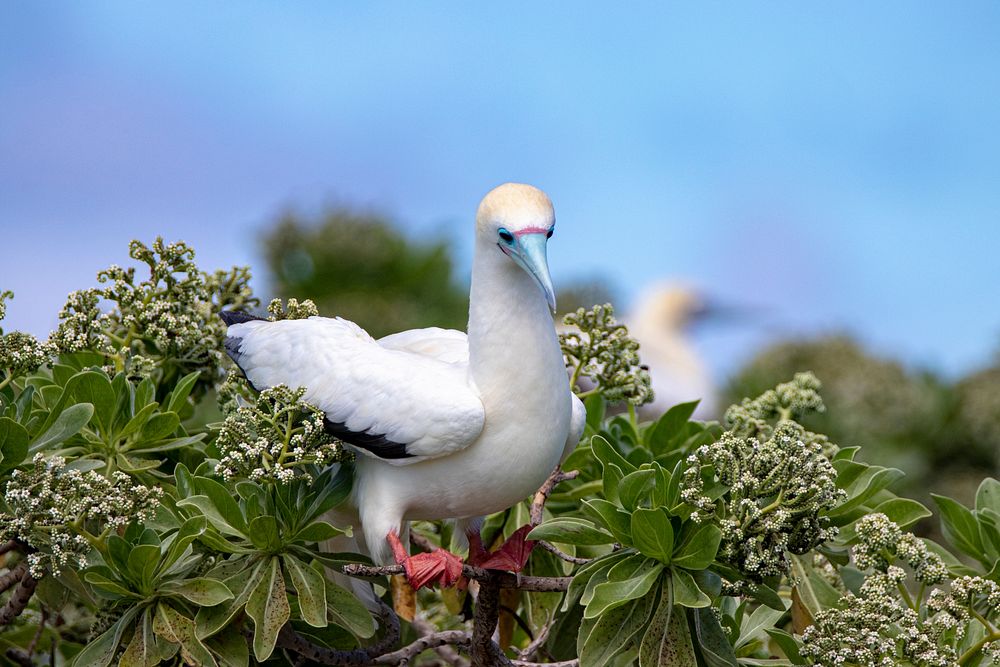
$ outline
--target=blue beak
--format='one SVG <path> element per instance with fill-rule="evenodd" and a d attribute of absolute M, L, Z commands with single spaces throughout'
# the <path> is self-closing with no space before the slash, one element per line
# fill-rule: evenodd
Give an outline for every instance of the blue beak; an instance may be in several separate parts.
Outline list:
<path fill-rule="evenodd" d="M 556 313 L 556 304 L 554 291 L 547 263 L 546 249 L 547 245 L 547 237 L 545 232 L 521 234 L 518 238 L 511 256 L 519 266 L 532 276 L 543 293 L 551 311 Z"/>

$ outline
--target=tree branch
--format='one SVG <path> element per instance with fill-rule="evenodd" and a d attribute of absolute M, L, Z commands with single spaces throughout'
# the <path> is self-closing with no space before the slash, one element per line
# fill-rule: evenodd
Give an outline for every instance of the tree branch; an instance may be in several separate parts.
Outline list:
<path fill-rule="evenodd" d="M 6 573 L 0 576 L 0 593 L 4 592 L 20 581 L 27 570 L 27 563 L 22 561 Z"/>
<path fill-rule="evenodd" d="M 500 588 L 511 588 L 530 591 L 543 592 L 555 592 L 567 590 L 573 577 L 546 577 L 517 575 L 507 572 L 488 570 L 466 564 L 462 570 L 464 577 L 482 582 L 492 577 L 496 578 Z M 400 574 L 405 571 L 401 565 L 371 566 L 360 564 L 348 564 L 341 567 L 341 572 L 349 576 L 364 577 L 375 577 Z"/>
<path fill-rule="evenodd" d="M 542 522 L 544 505 L 555 486 L 561 482 L 577 477 L 580 471 L 576 470 L 567 472 L 563 472 L 558 465 L 534 495 L 530 510 L 530 522 L 532 526 L 537 526 Z"/>
<path fill-rule="evenodd" d="M 379 615 L 386 633 L 379 641 L 368 647 L 352 650 L 341 650 L 329 649 L 315 645 L 297 633 L 289 623 L 285 624 L 278 634 L 277 645 L 295 652 L 307 659 L 325 665 L 351 665 L 356 666 L 377 664 L 374 659 L 384 654 L 399 642 L 400 628 L 399 620 L 394 611 L 383 603 L 379 602 L 380 606 Z"/>
<path fill-rule="evenodd" d="M 497 578 L 491 575 L 479 580 L 479 590 L 476 601 L 473 624 L 473 630 L 470 651 L 472 667 L 492 667 L 499 662 L 497 653 L 504 657 L 501 650 L 497 647 L 492 638 L 493 633 L 497 626 L 500 610 L 500 593 L 501 587 Z"/>
<path fill-rule="evenodd" d="M 591 562 L 593 559 L 574 556 L 563 551 L 554 545 L 544 540 L 537 540 L 536 544 L 546 550 L 563 560 L 569 562 L 576 564 L 585 564 Z"/>
<path fill-rule="evenodd" d="M 460 646 L 467 647 L 467 643 L 463 643 L 458 641 L 450 641 L 440 646 L 434 647 L 435 651 L 442 660 L 453 667 L 469 667 L 469 662 L 457 653 L 452 646 Z M 425 639 L 429 639 L 438 633 L 432 624 L 425 620 L 418 617 L 411 622 L 411 626 Z M 468 641 L 471 641 L 471 635 L 465 631 Z"/>
<path fill-rule="evenodd" d="M 0 611 L 0 626 L 8 625 L 25 610 L 35 590 L 38 582 L 27 570 L 25 565 L 24 573 L 17 586 L 13 591 L 7 602 Z"/>

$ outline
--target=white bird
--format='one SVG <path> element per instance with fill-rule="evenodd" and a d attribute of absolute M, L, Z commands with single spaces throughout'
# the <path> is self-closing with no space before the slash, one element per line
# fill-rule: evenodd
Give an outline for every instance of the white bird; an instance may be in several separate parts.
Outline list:
<path fill-rule="evenodd" d="M 640 344 L 639 354 L 643 363 L 648 367 L 654 395 L 653 402 L 642 407 L 642 415 L 654 418 L 660 416 L 673 405 L 694 400 L 700 401 L 694 415 L 698 419 L 717 418 L 718 400 L 716 387 L 709 370 L 689 338 L 688 329 L 694 321 L 711 313 L 710 307 L 696 290 L 678 284 L 667 283 L 655 285 L 645 290 L 625 320 L 631 334 Z"/>
<path fill-rule="evenodd" d="M 351 500 L 362 529 L 359 544 L 378 563 L 405 562 L 408 574 L 422 570 L 415 587 L 434 579 L 447 586 L 460 574 L 457 557 L 442 550 L 409 558 L 403 550 L 410 520 L 456 519 L 472 540 L 477 538 L 482 516 L 509 508 L 534 492 L 578 442 L 586 420 L 583 404 L 571 393 L 551 315 L 556 303 L 546 259 L 547 240 L 554 233 L 554 210 L 548 197 L 535 187 L 505 183 L 487 194 L 477 210 L 468 333 L 437 328 L 409 330 L 376 340 L 352 321 L 321 317 L 271 322 L 225 312 L 228 329 L 227 350 L 257 390 L 280 384 L 306 388 L 304 399 L 325 411 L 327 429 L 358 452 Z"/>

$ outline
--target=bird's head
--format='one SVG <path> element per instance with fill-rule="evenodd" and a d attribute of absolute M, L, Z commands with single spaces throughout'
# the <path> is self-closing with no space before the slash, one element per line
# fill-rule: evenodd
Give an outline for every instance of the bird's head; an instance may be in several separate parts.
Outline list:
<path fill-rule="evenodd" d="M 547 264 L 546 249 L 547 241 L 553 234 L 555 220 L 554 209 L 547 195 L 535 187 L 523 184 L 507 183 L 494 189 L 483 198 L 477 213 L 477 242 L 496 246 L 496 252 L 504 254 L 532 277 L 543 293 L 550 308 L 554 313 L 556 308 L 554 292 Z"/>

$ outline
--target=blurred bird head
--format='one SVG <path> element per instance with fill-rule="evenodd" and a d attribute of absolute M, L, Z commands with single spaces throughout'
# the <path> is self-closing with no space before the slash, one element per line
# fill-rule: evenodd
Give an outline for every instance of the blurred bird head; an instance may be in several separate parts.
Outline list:
<path fill-rule="evenodd" d="M 700 323 L 747 320 L 753 317 L 755 313 L 753 309 L 721 302 L 708 296 L 694 287 L 679 283 L 669 282 L 657 284 L 646 289 L 637 301 L 630 319 L 638 326 L 651 329 L 665 329 L 679 331 Z"/>
<path fill-rule="evenodd" d="M 547 240 L 553 235 L 555 219 L 554 209 L 547 195 L 535 187 L 523 184 L 507 183 L 496 188 L 487 194 L 480 204 L 477 214 L 477 243 L 496 247 L 498 253 L 502 253 L 534 279 L 552 311 L 556 309 L 555 297 L 547 262 L 546 252 Z"/>

